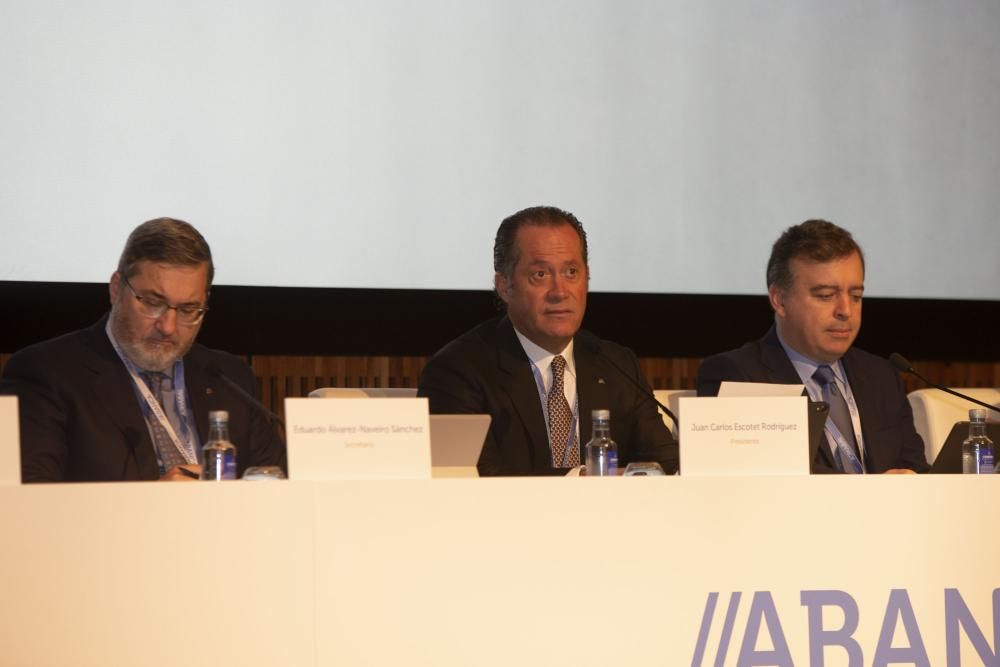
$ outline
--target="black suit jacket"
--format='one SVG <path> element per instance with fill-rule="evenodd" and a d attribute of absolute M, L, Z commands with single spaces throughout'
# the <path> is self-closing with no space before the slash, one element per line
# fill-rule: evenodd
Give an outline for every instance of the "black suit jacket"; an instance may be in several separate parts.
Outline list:
<path fill-rule="evenodd" d="M 152 441 L 128 372 L 105 334 L 106 316 L 91 327 L 25 348 L 10 358 L 4 368 L 0 392 L 19 396 L 22 482 L 150 480 L 158 479 L 158 464 Z M 238 473 L 253 465 L 285 465 L 285 447 L 266 417 L 219 379 L 208 374 L 206 368 L 213 365 L 253 395 L 257 387 L 250 367 L 235 356 L 195 344 L 184 359 L 185 383 L 202 445 L 208 440 L 208 411 L 222 409 L 229 411 L 230 436 L 237 449 Z"/>
<path fill-rule="evenodd" d="M 431 413 L 488 413 L 492 421 L 478 466 L 481 475 L 531 475 L 560 474 L 566 471 L 553 468 L 543 409 L 530 363 L 508 318 L 504 317 L 486 322 L 447 345 L 429 361 L 420 378 L 418 395 L 428 397 Z M 620 466 L 636 461 L 657 461 L 670 473 L 678 468 L 677 447 L 650 397 L 651 391 L 641 373 L 635 355 L 627 349 L 581 330 L 574 339 L 581 449 L 591 436 L 592 426 L 590 415 L 593 409 L 609 409 L 611 413 L 611 435 L 618 445 Z M 624 371 L 645 389 L 641 390 L 621 376 Z"/>
<path fill-rule="evenodd" d="M 914 429 L 912 412 L 898 374 L 886 360 L 853 347 L 841 358 L 859 412 L 866 453 L 866 470 L 870 473 L 879 473 L 892 468 L 906 468 L 923 473 L 929 469 L 924 452 L 924 443 Z M 773 326 L 762 339 L 748 343 L 737 349 L 707 358 L 702 363 L 698 373 L 697 388 L 699 396 L 716 396 L 722 381 L 798 384 L 802 381 L 780 343 Z M 829 446 L 820 446 L 812 465 L 813 472 L 831 472 L 836 471 Z"/>

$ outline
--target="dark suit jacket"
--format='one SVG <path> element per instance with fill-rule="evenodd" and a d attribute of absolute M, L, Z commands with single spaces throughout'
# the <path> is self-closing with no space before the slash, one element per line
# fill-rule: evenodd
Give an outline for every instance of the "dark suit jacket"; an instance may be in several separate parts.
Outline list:
<path fill-rule="evenodd" d="M 478 466 L 481 475 L 531 475 L 560 474 L 566 470 L 553 469 L 543 409 L 530 363 L 508 318 L 504 317 L 486 322 L 447 345 L 429 361 L 420 378 L 418 395 L 428 397 L 431 413 L 488 413 L 492 421 Z M 591 436 L 592 426 L 590 415 L 593 409 L 609 409 L 611 413 L 611 435 L 618 445 L 620 466 L 636 461 L 658 461 L 669 474 L 678 468 L 677 447 L 650 397 L 652 393 L 641 373 L 635 355 L 628 349 L 600 339 L 581 330 L 574 339 L 581 449 Z M 621 376 L 624 371 L 645 389 L 641 390 Z"/>
<path fill-rule="evenodd" d="M 91 327 L 25 348 L 10 358 L 4 368 L 0 392 L 19 396 L 22 478 L 23 482 L 76 481 L 157 480 L 158 466 L 153 444 L 129 375 L 104 332 L 107 315 Z M 212 364 L 253 395 L 257 388 L 251 369 L 237 357 L 194 344 L 184 360 L 186 386 L 202 445 L 208 440 L 208 411 L 222 409 L 229 411 L 230 436 L 237 449 L 238 473 L 253 465 L 285 465 L 284 443 L 274 432 L 267 418 L 219 379 L 208 375 L 206 368 Z"/>
<path fill-rule="evenodd" d="M 886 360 L 853 347 L 841 358 L 860 416 L 866 454 L 866 470 L 870 473 L 879 473 L 892 468 L 906 468 L 925 473 L 929 468 L 925 458 L 923 441 L 915 431 L 911 409 L 898 374 Z M 748 343 L 737 349 L 710 357 L 703 361 L 698 374 L 697 387 L 699 396 L 716 396 L 722 381 L 802 384 L 801 379 L 781 345 L 774 326 L 761 340 Z M 828 446 L 819 446 L 813 465 L 813 472 L 834 472 L 834 463 Z"/>

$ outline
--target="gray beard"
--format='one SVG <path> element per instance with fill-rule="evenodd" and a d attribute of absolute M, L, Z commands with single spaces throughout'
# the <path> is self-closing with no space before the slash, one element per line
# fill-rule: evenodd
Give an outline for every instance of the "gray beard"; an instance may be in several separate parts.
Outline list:
<path fill-rule="evenodd" d="M 117 315 L 113 307 L 110 317 L 111 330 L 123 352 L 135 366 L 144 371 L 165 372 L 171 369 L 176 361 L 182 357 L 187 351 L 175 347 L 170 349 L 152 348 L 141 341 L 134 340 L 123 319 Z"/>

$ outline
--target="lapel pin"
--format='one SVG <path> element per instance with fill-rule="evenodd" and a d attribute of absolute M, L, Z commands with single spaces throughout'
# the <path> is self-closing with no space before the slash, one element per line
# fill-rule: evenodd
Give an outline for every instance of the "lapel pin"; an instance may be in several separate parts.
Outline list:
<path fill-rule="evenodd" d="M 206 395 L 213 395 L 214 393 L 213 389 L 211 387 L 207 387 L 205 391 Z"/>
<path fill-rule="evenodd" d="M 600 377 L 597 380 L 598 384 L 606 384 L 604 378 Z"/>

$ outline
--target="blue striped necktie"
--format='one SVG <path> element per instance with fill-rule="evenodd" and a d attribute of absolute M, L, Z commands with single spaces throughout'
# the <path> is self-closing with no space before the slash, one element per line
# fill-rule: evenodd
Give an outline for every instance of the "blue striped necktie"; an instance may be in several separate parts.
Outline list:
<path fill-rule="evenodd" d="M 820 365 L 811 378 L 822 387 L 823 399 L 829 406 L 829 418 L 833 423 L 842 436 L 842 440 L 835 443 L 837 447 L 835 459 L 840 469 L 847 473 L 858 474 L 864 470 L 857 454 L 858 450 L 849 408 L 837 385 L 833 369 L 828 365 Z"/>

